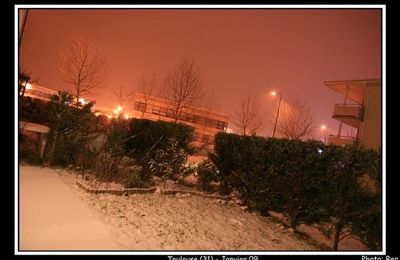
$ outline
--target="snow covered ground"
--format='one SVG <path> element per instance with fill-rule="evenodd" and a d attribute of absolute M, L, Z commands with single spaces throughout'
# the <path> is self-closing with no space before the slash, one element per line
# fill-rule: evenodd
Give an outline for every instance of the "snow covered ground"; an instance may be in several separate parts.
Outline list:
<path fill-rule="evenodd" d="M 138 194 L 126 196 L 121 196 L 105 194 L 88 194 L 77 186 L 75 176 L 63 170 L 57 171 L 53 169 L 28 166 L 20 166 L 20 249 L 40 250 L 45 249 L 82 249 L 155 250 L 322 250 L 309 239 L 300 236 L 268 218 L 263 217 L 258 214 L 245 211 L 237 204 L 229 202 L 185 194 L 174 196 L 157 193 L 151 194 Z"/>
<path fill-rule="evenodd" d="M 124 247 L 117 243 L 106 229 L 104 224 L 97 215 L 97 212 L 91 209 L 71 191 L 70 187 L 62 181 L 56 171 L 52 169 L 28 166 L 20 166 L 20 190 L 19 246 L 20 250 L 60 250 L 121 249 Z"/>

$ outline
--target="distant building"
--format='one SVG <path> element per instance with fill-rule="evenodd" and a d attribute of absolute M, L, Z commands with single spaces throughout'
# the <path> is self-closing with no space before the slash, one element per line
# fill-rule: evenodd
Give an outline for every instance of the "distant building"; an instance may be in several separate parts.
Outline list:
<path fill-rule="evenodd" d="M 215 134 L 219 132 L 226 132 L 228 126 L 229 116 L 193 106 L 185 108 L 178 122 L 194 127 L 195 133 L 195 138 L 194 145 L 198 147 L 205 146 L 212 149 Z M 140 93 L 137 93 L 134 100 L 134 109 L 129 111 L 127 107 L 120 111 L 106 107 L 94 106 L 92 110 L 97 115 L 103 115 L 109 118 L 114 118 L 120 115 L 127 119 L 130 118 L 142 118 L 152 120 L 174 121 L 173 112 L 168 106 L 168 102 L 164 99 L 152 96 L 148 97 Z M 32 98 L 50 101 L 51 95 L 57 94 L 57 91 L 34 84 L 29 84 L 26 88 L 24 95 Z"/>
<path fill-rule="evenodd" d="M 339 121 L 340 123 L 337 135 L 330 135 L 328 142 L 334 144 L 342 145 L 347 144 L 362 144 L 363 146 L 377 150 L 381 149 L 382 118 L 381 117 L 382 112 L 381 95 L 381 79 L 372 79 L 370 80 L 358 80 L 336 81 L 329 81 L 323 82 L 326 86 L 339 93 L 344 97 L 343 104 L 335 104 L 333 115 L 332 117 Z M 356 131 L 356 136 L 342 136 L 342 129 L 343 123 L 354 128 Z"/>
<path fill-rule="evenodd" d="M 46 101 L 50 101 L 50 97 L 53 95 L 57 94 L 57 91 L 43 87 L 40 86 L 36 84 L 32 84 L 28 83 L 25 88 L 24 96 L 42 100 Z"/>
<path fill-rule="evenodd" d="M 193 127 L 195 132 L 195 138 L 194 145 L 198 147 L 205 146 L 212 148 L 215 134 L 219 132 L 226 132 L 229 120 L 229 116 L 193 106 L 191 106 L 184 109 L 178 121 L 179 122 Z M 164 99 L 152 96 L 147 96 L 137 92 L 135 99 L 133 117 L 138 118 L 142 118 L 152 120 L 161 120 L 170 122 L 175 120 L 173 110 L 168 106 L 168 102 Z"/>

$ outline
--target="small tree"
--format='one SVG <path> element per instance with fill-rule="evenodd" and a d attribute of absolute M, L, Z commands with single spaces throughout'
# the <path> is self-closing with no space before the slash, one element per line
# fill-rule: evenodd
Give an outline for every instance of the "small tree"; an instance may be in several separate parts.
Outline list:
<path fill-rule="evenodd" d="M 242 135 L 249 135 L 253 134 L 260 129 L 263 123 L 259 115 L 260 108 L 260 104 L 258 100 L 256 95 L 246 97 L 242 100 L 240 110 L 235 111 L 234 119 L 233 124 L 241 131 Z"/>
<path fill-rule="evenodd" d="M 313 119 L 310 110 L 306 108 L 305 104 L 301 102 L 297 101 L 292 104 L 282 103 L 282 107 L 280 111 L 276 129 L 278 133 L 285 137 L 293 140 L 297 140 L 313 136 L 315 132 L 315 127 Z"/>
<path fill-rule="evenodd" d="M 152 78 L 150 79 L 143 77 L 139 80 L 138 85 L 138 92 L 142 94 L 143 96 L 143 100 L 142 100 L 145 105 L 145 109 L 143 110 L 142 111 L 141 118 L 143 118 L 145 112 L 150 99 L 158 90 L 158 86 L 157 79 L 156 75 L 154 74 Z"/>
<path fill-rule="evenodd" d="M 113 90 L 113 94 L 115 98 L 116 98 L 119 105 L 119 106 L 124 107 L 124 106 L 129 98 L 131 98 L 134 93 L 133 91 L 131 92 L 125 92 L 122 86 L 120 85 L 119 87 Z"/>
<path fill-rule="evenodd" d="M 326 183 L 325 192 L 321 194 L 320 202 L 325 211 L 331 218 L 332 225 L 328 225 L 325 231 L 329 235 L 333 235 L 333 249 L 337 251 L 340 241 L 353 234 L 361 235 L 361 239 L 371 242 L 374 246 L 374 248 L 378 246 L 380 238 L 379 233 L 381 224 L 379 220 L 379 209 L 381 205 L 377 196 L 374 192 L 361 184 L 360 179 L 365 174 L 370 175 L 372 171 L 376 170 L 371 163 L 375 163 L 369 159 L 377 156 L 373 150 L 360 149 L 356 147 L 349 147 L 327 146 L 326 155 L 329 158 L 328 163 L 327 181 Z M 372 226 L 366 226 L 367 223 Z"/>
<path fill-rule="evenodd" d="M 53 162 L 55 149 L 60 147 L 58 144 L 60 139 L 69 135 L 68 145 L 72 144 L 76 137 L 78 138 L 77 134 L 80 135 L 87 131 L 91 118 L 91 109 L 94 103 L 92 102 L 86 104 L 81 108 L 72 107 L 71 105 L 73 101 L 73 96 L 66 92 L 61 91 L 51 97 L 51 101 L 47 104 L 46 111 L 47 117 L 46 121 L 51 130 L 49 134 L 49 142 L 46 148 L 48 159 L 51 165 Z M 82 146 L 82 142 L 76 141 L 80 144 L 76 148 Z"/>
<path fill-rule="evenodd" d="M 177 68 L 168 75 L 165 80 L 162 91 L 164 96 L 167 100 L 167 105 L 173 112 L 174 122 L 177 123 L 184 109 L 191 105 L 202 96 L 202 83 L 200 75 L 195 69 L 194 62 L 183 60 L 177 67 Z"/>
<path fill-rule="evenodd" d="M 58 55 L 57 68 L 59 74 L 62 80 L 73 88 L 76 99 L 76 108 L 80 104 L 79 100 L 83 95 L 91 93 L 95 88 L 99 87 L 105 76 L 104 59 L 99 56 L 97 49 L 87 40 L 77 35 L 69 48 L 60 50 Z"/>

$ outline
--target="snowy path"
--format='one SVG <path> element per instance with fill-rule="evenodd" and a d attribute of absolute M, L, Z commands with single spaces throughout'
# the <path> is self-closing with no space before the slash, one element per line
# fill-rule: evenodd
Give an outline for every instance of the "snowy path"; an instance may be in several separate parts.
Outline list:
<path fill-rule="evenodd" d="M 123 249 L 122 246 L 114 241 L 107 229 L 95 213 L 84 202 L 80 200 L 60 178 L 55 170 L 29 166 L 20 166 L 20 234 L 20 250 L 84 250 L 99 249 L 108 250 Z"/>

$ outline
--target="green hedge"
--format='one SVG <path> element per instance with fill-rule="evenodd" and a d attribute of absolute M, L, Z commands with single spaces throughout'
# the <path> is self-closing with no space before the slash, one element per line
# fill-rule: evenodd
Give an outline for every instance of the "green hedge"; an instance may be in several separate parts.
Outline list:
<path fill-rule="evenodd" d="M 145 119 L 132 119 L 129 123 L 129 132 L 128 134 L 129 138 L 125 144 L 126 152 L 129 154 L 134 156 L 139 161 L 145 158 L 155 158 L 155 152 L 160 149 L 165 149 L 171 146 L 171 140 L 174 140 L 178 149 L 183 149 L 186 153 L 191 153 L 193 149 L 190 144 L 193 140 L 194 136 L 194 129 L 190 126 L 161 121 L 153 121 Z"/>
<path fill-rule="evenodd" d="M 210 154 L 210 158 L 217 167 L 222 181 L 223 192 L 228 193 L 235 189 L 250 208 L 257 210 L 266 215 L 269 210 L 283 212 L 294 228 L 302 223 L 309 224 L 316 224 L 328 222 L 335 223 L 331 228 L 332 236 L 336 242 L 333 248 L 337 249 L 337 245 L 343 230 L 350 230 L 361 237 L 366 244 L 380 246 L 380 237 L 376 227 L 380 225 L 379 221 L 379 193 L 365 187 L 359 180 L 367 175 L 375 188 L 380 186 L 381 165 L 380 154 L 372 150 L 354 147 L 341 147 L 333 145 L 327 146 L 318 141 L 304 141 L 283 139 L 265 138 L 254 136 L 241 136 L 233 134 L 220 133 L 215 136 L 215 152 Z M 374 224 L 366 231 L 365 222 Z M 334 236 L 338 231 L 339 237 Z"/>

